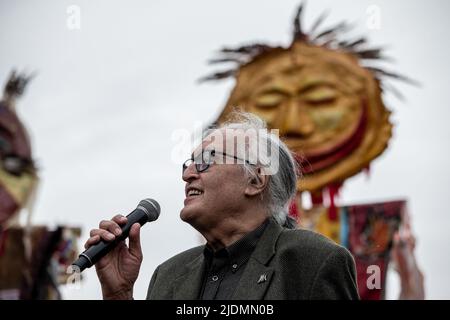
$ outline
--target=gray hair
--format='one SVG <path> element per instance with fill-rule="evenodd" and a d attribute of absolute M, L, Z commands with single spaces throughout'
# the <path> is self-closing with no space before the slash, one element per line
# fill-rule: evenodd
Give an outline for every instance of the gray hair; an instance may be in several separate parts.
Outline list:
<path fill-rule="evenodd" d="M 256 137 L 258 146 L 264 146 L 265 150 L 275 150 L 276 152 L 265 153 L 268 159 L 258 153 L 256 160 L 258 164 L 271 163 L 277 162 L 277 168 L 272 172 L 268 173 L 269 177 L 268 185 L 262 196 L 267 202 L 270 213 L 277 223 L 291 228 L 295 226 L 293 219 L 288 216 L 290 204 L 296 193 L 297 177 L 297 163 L 294 159 L 292 153 L 284 142 L 280 140 L 279 136 L 268 130 L 264 120 L 253 114 L 241 111 L 233 111 L 230 115 L 229 120 L 215 129 L 226 129 L 251 130 L 258 133 Z M 243 166 L 247 175 L 256 176 L 256 167 L 244 161 Z"/>

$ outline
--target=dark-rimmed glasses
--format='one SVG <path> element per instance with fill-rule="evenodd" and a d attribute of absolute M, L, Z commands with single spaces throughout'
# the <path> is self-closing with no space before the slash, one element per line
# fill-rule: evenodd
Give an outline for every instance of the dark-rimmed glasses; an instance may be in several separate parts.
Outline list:
<path fill-rule="evenodd" d="M 206 149 L 201 151 L 203 152 L 198 156 L 195 160 L 193 155 L 183 163 L 182 170 L 183 174 L 187 168 L 193 163 L 194 163 L 196 171 L 199 173 L 206 171 L 214 162 L 214 156 L 219 155 L 230 157 L 236 160 L 243 161 L 248 164 L 250 164 L 250 162 L 241 158 L 211 149 L 211 150 Z"/>

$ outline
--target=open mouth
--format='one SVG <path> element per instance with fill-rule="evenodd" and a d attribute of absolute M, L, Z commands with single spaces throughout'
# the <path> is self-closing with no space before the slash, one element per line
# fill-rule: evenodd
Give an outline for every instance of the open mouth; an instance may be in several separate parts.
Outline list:
<path fill-rule="evenodd" d="M 203 194 L 203 191 L 195 188 L 189 188 L 186 194 L 187 197 L 194 197 L 199 196 Z"/>

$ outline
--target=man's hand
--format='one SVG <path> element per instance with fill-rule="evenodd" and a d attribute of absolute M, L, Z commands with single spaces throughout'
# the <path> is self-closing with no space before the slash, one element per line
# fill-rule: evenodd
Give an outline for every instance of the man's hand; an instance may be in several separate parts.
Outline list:
<path fill-rule="evenodd" d="M 135 223 L 131 228 L 129 235 L 129 246 L 123 241 L 117 244 L 117 246 L 95 264 L 96 271 L 101 284 L 103 296 L 104 299 L 133 299 L 133 286 L 138 276 L 140 267 L 143 259 L 140 242 L 140 227 L 139 223 Z M 127 218 L 121 215 L 117 215 L 111 220 L 104 220 L 100 222 L 99 229 L 92 229 L 90 232 L 90 237 L 85 244 L 86 249 L 102 240 L 109 242 L 113 240 L 122 233 L 120 226 L 126 224 Z"/>

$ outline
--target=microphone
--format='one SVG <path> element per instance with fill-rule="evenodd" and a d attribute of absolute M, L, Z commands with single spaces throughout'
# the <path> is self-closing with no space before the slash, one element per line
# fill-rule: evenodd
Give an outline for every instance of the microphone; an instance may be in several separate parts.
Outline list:
<path fill-rule="evenodd" d="M 156 200 L 152 199 L 143 199 L 139 204 L 136 209 L 126 216 L 127 218 L 127 223 L 121 227 L 122 233 L 113 240 L 114 241 L 107 242 L 103 240 L 92 246 L 79 255 L 78 259 L 72 263 L 72 267 L 78 272 L 82 272 L 84 269 L 89 268 L 108 253 L 120 242 L 128 237 L 131 227 L 134 223 L 138 223 L 142 226 L 146 223 L 158 219 L 160 212 L 160 206 Z"/>

